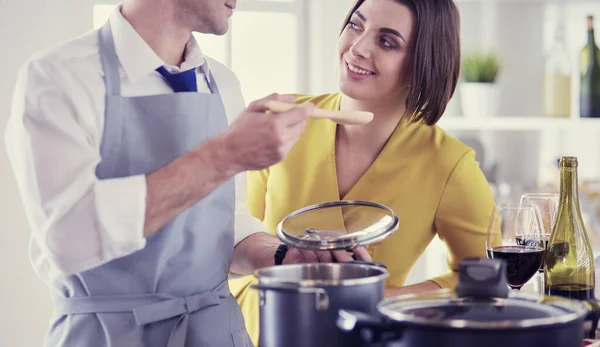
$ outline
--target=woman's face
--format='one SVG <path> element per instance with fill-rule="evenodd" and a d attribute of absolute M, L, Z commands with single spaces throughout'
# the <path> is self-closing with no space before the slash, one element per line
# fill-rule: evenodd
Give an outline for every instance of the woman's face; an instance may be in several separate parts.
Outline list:
<path fill-rule="evenodd" d="M 408 7 L 391 0 L 366 0 L 353 14 L 349 22 L 344 29 L 338 41 L 339 75 L 341 92 L 351 98 L 357 100 L 375 100 L 401 94 L 409 84 L 413 48 L 412 41 L 414 22 L 414 16 Z"/>

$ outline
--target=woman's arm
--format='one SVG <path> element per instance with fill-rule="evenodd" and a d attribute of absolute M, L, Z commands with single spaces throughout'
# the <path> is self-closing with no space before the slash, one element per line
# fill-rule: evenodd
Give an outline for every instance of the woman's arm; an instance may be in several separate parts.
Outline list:
<path fill-rule="evenodd" d="M 448 259 L 448 264 L 452 272 L 430 279 L 443 288 L 454 288 L 458 280 L 458 267 L 461 260 L 470 257 L 487 257 L 485 248 L 487 229 L 494 203 L 494 199 L 488 183 L 476 160 L 474 151 L 469 150 L 459 161 L 449 178 L 441 198 L 434 220 L 434 227 L 441 240 L 445 242 L 449 250 Z"/>
<path fill-rule="evenodd" d="M 448 265 L 452 271 L 432 279 L 408 286 L 392 288 L 386 288 L 385 297 L 407 294 L 424 292 L 444 288 L 454 288 L 458 279 L 456 271 L 461 260 L 468 257 L 486 257 L 485 244 L 488 223 L 494 203 L 490 187 L 475 158 L 474 152 L 469 150 L 458 162 L 451 174 L 445 187 L 434 218 L 434 227 L 439 236 L 446 244 L 449 249 Z"/>

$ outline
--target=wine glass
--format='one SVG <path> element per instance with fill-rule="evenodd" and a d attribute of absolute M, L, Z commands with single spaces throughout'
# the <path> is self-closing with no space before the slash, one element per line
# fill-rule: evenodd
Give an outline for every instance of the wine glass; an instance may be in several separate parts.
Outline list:
<path fill-rule="evenodd" d="M 521 196 L 520 204 L 529 204 L 536 207 L 540 216 L 540 224 L 542 231 L 542 238 L 544 242 L 544 247 L 546 250 L 555 222 L 559 204 L 559 194 L 547 193 L 526 193 Z M 534 291 L 540 294 L 544 294 L 544 262 L 543 262 L 536 276 L 536 280 L 534 283 Z M 521 242 L 529 242 L 532 236 L 521 239 Z"/>
<path fill-rule="evenodd" d="M 559 194 L 547 193 L 526 193 L 521 196 L 520 204 L 531 205 L 538 209 L 540 219 L 539 223 L 542 231 L 542 239 L 544 242 L 544 247 L 546 250 L 552 230 L 556 221 L 556 215 L 558 211 L 559 201 Z M 520 238 L 520 241 L 524 243 L 529 241 L 532 237 L 536 237 L 536 235 L 531 235 L 531 237 Z M 543 263 L 538 272 L 543 272 L 544 268 Z"/>
<path fill-rule="evenodd" d="M 534 205 L 526 204 L 499 204 L 494 207 L 488 228 L 486 246 L 488 258 L 499 259 L 506 261 L 506 273 L 509 286 L 513 291 L 517 291 L 536 274 L 542 263 L 545 250 L 543 243 L 543 237 L 538 210 Z M 526 237 L 529 242 L 522 242 Z"/>

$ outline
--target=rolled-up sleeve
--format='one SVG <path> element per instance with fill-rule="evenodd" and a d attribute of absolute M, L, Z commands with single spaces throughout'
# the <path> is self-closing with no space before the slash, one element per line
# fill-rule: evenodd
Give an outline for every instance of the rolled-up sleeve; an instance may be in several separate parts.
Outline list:
<path fill-rule="evenodd" d="M 486 241 L 487 228 L 494 204 L 494 200 L 488 183 L 480 168 L 478 163 L 475 159 L 475 154 L 471 149 L 460 159 L 451 174 L 444 189 L 435 217 L 435 229 L 441 240 L 447 244 L 449 250 L 448 263 L 451 272 L 436 277 L 431 280 L 443 288 L 453 288 L 458 283 L 458 267 L 461 260 L 470 257 L 486 257 L 485 245 Z"/>
<path fill-rule="evenodd" d="M 235 177 L 236 185 L 236 204 L 235 227 L 235 244 L 237 244 L 252 234 L 262 232 L 267 232 L 266 228 L 262 222 L 262 221 L 254 217 L 246 206 L 247 195 L 247 185 L 246 172 L 239 174 Z"/>
<path fill-rule="evenodd" d="M 261 232 L 267 232 L 267 230 L 261 221 L 253 216 L 247 206 L 248 191 L 247 172 L 243 172 L 236 175 L 235 180 L 235 212 L 234 239 L 235 245 L 247 238 L 250 235 Z M 246 106 L 241 89 L 240 83 L 234 73 L 213 61 L 211 61 L 211 66 L 216 68 L 214 72 L 221 80 L 225 81 L 227 88 L 223 88 L 223 99 L 229 124 L 233 123 L 240 113 L 244 111 Z"/>
<path fill-rule="evenodd" d="M 145 244 L 143 233 L 146 203 L 146 178 L 142 175 L 122 178 L 99 180 L 95 173 L 96 167 L 100 161 L 99 142 L 90 131 L 82 126 L 80 118 L 89 111 L 81 107 L 68 95 L 76 86 L 68 84 L 61 76 L 62 71 L 56 65 L 31 61 L 20 72 L 14 95 L 11 113 L 5 135 L 8 156 L 19 188 L 34 241 L 45 259 L 61 273 L 72 274 L 99 266 L 111 260 L 125 256 L 143 248 Z"/>

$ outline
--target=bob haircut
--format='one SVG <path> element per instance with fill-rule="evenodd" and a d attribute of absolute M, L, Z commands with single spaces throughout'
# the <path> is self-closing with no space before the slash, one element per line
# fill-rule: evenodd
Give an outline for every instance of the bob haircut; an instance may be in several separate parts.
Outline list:
<path fill-rule="evenodd" d="M 406 103 L 406 114 L 410 115 L 410 121 L 423 121 L 428 125 L 435 125 L 444 112 L 448 103 L 455 91 L 460 72 L 460 61 L 461 57 L 460 44 L 460 18 L 458 9 L 452 0 L 391 0 L 409 7 L 415 17 L 415 33 L 412 45 L 414 52 L 412 59 L 410 89 Z M 365 0 L 357 0 L 345 18 L 342 33 L 347 26 L 354 12 L 363 4 Z"/>

